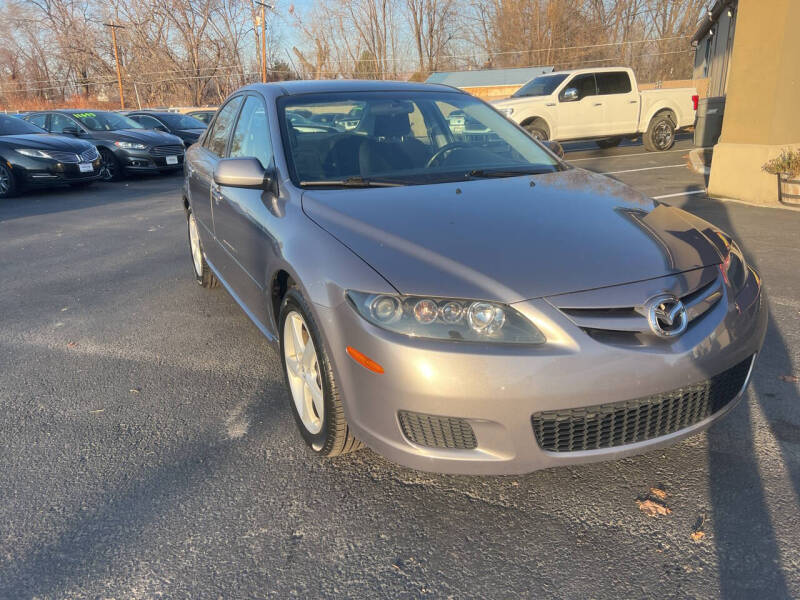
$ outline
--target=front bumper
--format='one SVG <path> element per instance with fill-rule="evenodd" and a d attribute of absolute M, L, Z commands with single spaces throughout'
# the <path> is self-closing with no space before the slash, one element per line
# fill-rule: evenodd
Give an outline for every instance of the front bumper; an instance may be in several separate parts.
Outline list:
<path fill-rule="evenodd" d="M 62 163 L 49 159 L 44 159 L 29 157 L 19 159 L 12 165 L 12 169 L 18 181 L 22 182 L 27 187 L 45 187 L 64 184 L 89 182 L 99 179 L 101 162 L 99 157 L 92 162 L 92 172 L 81 172 L 77 163 Z"/>
<path fill-rule="evenodd" d="M 171 155 L 176 157 L 177 162 L 173 164 L 167 164 L 167 155 L 155 155 L 151 149 L 141 150 L 127 150 L 116 148 L 113 151 L 123 169 L 128 173 L 139 172 L 154 172 L 178 170 L 183 168 L 184 156 L 184 150 Z"/>
<path fill-rule="evenodd" d="M 516 303 L 514 307 L 543 328 L 548 344 L 522 348 L 413 339 L 388 332 L 366 322 L 345 302 L 334 308 L 314 306 L 331 354 L 349 425 L 360 440 L 392 461 L 420 470 L 469 474 L 520 474 L 548 467 L 620 458 L 664 446 L 702 430 L 735 406 L 735 399 L 713 415 L 666 435 L 610 448 L 569 452 L 544 451 L 538 445 L 531 422 L 533 413 L 613 403 L 659 394 L 708 380 L 759 353 L 767 327 L 767 313 L 758 276 L 752 270 L 745 285 L 734 300 L 728 287 L 721 300 L 677 339 L 643 347 L 623 347 L 594 340 L 544 299 Z M 399 416 L 402 411 L 462 419 L 470 424 L 477 443 L 474 449 L 435 448 L 414 443 L 404 435 Z M 382 365 L 386 372 L 377 375 L 354 362 L 344 351 L 350 345 Z"/>

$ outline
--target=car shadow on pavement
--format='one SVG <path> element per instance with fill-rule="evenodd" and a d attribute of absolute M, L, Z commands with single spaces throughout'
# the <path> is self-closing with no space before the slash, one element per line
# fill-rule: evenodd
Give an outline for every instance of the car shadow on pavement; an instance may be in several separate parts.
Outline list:
<path fill-rule="evenodd" d="M 755 366 L 750 384 L 738 406 L 728 416 L 708 429 L 708 463 L 711 507 L 709 516 L 714 535 L 719 570 L 720 598 L 790 598 L 791 594 L 775 533 L 781 524 L 773 520 L 767 500 L 768 486 L 762 470 L 765 455 L 772 460 L 781 461 L 794 487 L 788 496 L 800 496 L 800 464 L 797 459 L 797 445 L 800 441 L 797 406 L 800 399 L 793 385 L 779 381 L 779 374 L 792 374 L 792 363 L 786 342 L 773 316 L 767 297 L 770 315 L 765 342 Z M 750 264 L 763 275 L 753 254 L 748 252 L 746 236 L 741 235 L 732 221 L 728 204 L 703 198 L 694 199 L 682 207 L 709 221 L 736 239 Z M 764 441 L 771 436 L 771 441 L 781 450 L 778 456 L 770 456 Z M 768 431 L 758 426 L 762 416 L 768 426 Z M 779 496 L 770 490 L 770 497 Z"/>
<path fill-rule="evenodd" d="M 164 192 L 177 193 L 173 190 L 179 187 L 178 178 L 170 175 L 147 175 L 117 182 L 95 182 L 91 186 L 83 188 L 64 186 L 42 189 L 24 191 L 18 196 L 0 201 L 0 223 L 15 219 L 93 207 L 111 203 L 128 201 L 153 195 L 154 186 L 164 185 Z M 141 182 L 146 185 L 141 187 L 132 184 Z"/>

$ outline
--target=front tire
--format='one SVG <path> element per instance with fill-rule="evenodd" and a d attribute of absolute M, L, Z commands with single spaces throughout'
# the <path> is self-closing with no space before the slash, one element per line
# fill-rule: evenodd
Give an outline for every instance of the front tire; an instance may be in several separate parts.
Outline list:
<path fill-rule="evenodd" d="M 542 127 L 538 123 L 534 122 L 524 126 L 524 128 L 528 133 L 531 137 L 537 140 L 544 141 L 549 139 L 549 133 Z"/>
<path fill-rule="evenodd" d="M 360 449 L 364 445 L 353 436 L 345 418 L 342 401 L 336 383 L 330 360 L 317 325 L 303 296 L 295 287 L 286 293 L 281 305 L 279 320 L 279 332 L 280 348 L 286 383 L 289 393 L 292 413 L 302 438 L 317 455 L 332 457 Z"/>
<path fill-rule="evenodd" d="M 216 288 L 219 284 L 218 280 L 206 262 L 199 234 L 199 229 L 196 219 L 189 208 L 187 223 L 188 227 L 189 247 L 193 265 L 193 271 L 195 279 L 200 286 L 206 288 Z"/>
<path fill-rule="evenodd" d="M 676 125 L 667 113 L 661 113 L 654 116 L 649 125 L 643 137 L 644 148 L 648 151 L 664 151 L 668 150 L 674 145 Z"/>
<path fill-rule="evenodd" d="M 4 199 L 14 197 L 18 192 L 18 186 L 13 173 L 7 165 L 0 163 L 0 199 Z"/>
<path fill-rule="evenodd" d="M 105 181 L 118 181 L 122 178 L 123 174 L 121 165 L 112 151 L 106 148 L 98 148 L 101 159 L 101 165 L 100 169 L 101 179 Z"/>

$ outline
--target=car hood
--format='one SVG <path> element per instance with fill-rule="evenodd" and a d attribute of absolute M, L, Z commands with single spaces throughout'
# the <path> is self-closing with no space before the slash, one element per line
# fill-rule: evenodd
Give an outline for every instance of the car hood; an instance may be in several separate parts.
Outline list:
<path fill-rule="evenodd" d="M 518 106 L 522 104 L 529 105 L 533 103 L 543 103 L 547 101 L 552 101 L 551 96 L 525 96 L 523 97 L 512 97 L 500 100 L 496 100 L 491 102 L 492 105 L 499 109 Z"/>
<path fill-rule="evenodd" d="M 56 150 L 80 153 L 87 150 L 93 146 L 90 143 L 65 136 L 49 134 L 28 134 L 0 136 L 0 142 L 7 143 L 19 148 L 29 148 L 47 150 Z"/>
<path fill-rule="evenodd" d="M 303 209 L 310 218 L 365 260 L 402 294 L 484 299 L 507 303 L 654 278 L 719 263 L 722 257 L 707 235 L 692 225 L 703 223 L 680 210 L 654 201 L 614 180 L 575 168 L 553 174 L 432 185 L 342 190 L 306 190 L 302 196 Z"/>
<path fill-rule="evenodd" d="M 182 140 L 178 137 L 173 135 L 153 130 L 141 129 L 123 129 L 125 130 L 105 131 L 92 131 L 90 135 L 96 139 L 142 143 L 149 146 L 168 145 L 182 144 Z"/>

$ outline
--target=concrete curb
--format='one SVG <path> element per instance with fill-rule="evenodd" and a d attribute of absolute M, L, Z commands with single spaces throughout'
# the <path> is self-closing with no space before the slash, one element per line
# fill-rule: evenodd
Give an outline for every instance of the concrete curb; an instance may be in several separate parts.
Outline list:
<path fill-rule="evenodd" d="M 706 176 L 710 175 L 710 166 L 706 165 L 702 157 L 702 153 L 707 148 L 696 148 L 688 152 L 689 160 L 692 170 L 699 174 Z"/>

